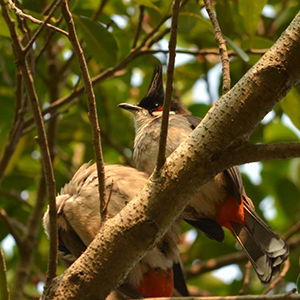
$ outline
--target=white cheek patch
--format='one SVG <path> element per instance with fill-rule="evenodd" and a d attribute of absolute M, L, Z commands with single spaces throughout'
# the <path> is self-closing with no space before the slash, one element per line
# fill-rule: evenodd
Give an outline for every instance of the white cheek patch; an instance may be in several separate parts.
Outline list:
<path fill-rule="evenodd" d="M 164 111 L 154 111 L 152 114 L 155 116 L 162 116 L 163 112 Z M 170 111 L 169 114 L 170 115 L 175 115 L 175 112 L 174 111 Z"/>

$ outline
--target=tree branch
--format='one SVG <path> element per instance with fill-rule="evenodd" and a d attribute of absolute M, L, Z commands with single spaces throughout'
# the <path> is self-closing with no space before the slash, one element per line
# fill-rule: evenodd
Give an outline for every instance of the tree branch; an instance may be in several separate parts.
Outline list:
<path fill-rule="evenodd" d="M 216 41 L 219 45 L 219 51 L 221 58 L 223 75 L 223 79 L 222 94 L 224 94 L 228 91 L 230 90 L 231 80 L 230 78 L 229 59 L 227 51 L 226 42 L 222 35 L 221 29 L 219 25 L 218 21 L 213 11 L 212 6 L 210 0 L 204 0 L 205 6 L 212 24 L 215 32 L 215 39 Z"/>
<path fill-rule="evenodd" d="M 222 96 L 184 143 L 170 155 L 161 171 L 159 176 L 151 176 L 141 192 L 115 217 L 106 221 L 93 241 L 84 253 L 65 272 L 43 295 L 44 299 L 75 299 L 104 298 L 110 291 L 118 286 L 126 276 L 131 268 L 145 255 L 146 250 L 153 246 L 163 235 L 174 219 L 178 217 L 199 187 L 221 171 L 235 165 L 239 159 L 233 155 L 223 160 L 219 159 L 219 155 L 225 150 L 247 140 L 254 128 L 262 119 L 286 94 L 300 79 L 300 60 L 295 60 L 300 50 L 300 12 L 272 48 L 251 68 L 229 92 Z M 134 242 L 139 238 L 139 243 Z M 123 250 L 126 243 L 126 251 Z"/>
<path fill-rule="evenodd" d="M 52 3 L 54 3 L 54 5 L 51 12 L 49 14 L 38 29 L 27 44 L 24 49 L 24 52 L 27 53 L 31 48 L 33 44 L 36 40 L 39 35 L 40 35 L 42 31 L 47 25 L 50 20 L 59 6 L 61 1 L 62 0 L 56 0 Z"/>
<path fill-rule="evenodd" d="M 38 133 L 38 140 L 41 150 L 44 174 L 45 174 L 48 195 L 50 206 L 50 215 L 54 216 L 50 220 L 52 224 L 50 234 L 50 239 L 52 247 L 49 254 L 57 259 L 57 241 L 56 218 L 56 193 L 55 182 L 48 142 L 37 96 L 35 89 L 32 75 L 29 68 L 27 58 L 22 46 L 18 38 L 14 25 L 14 20 L 10 17 L 5 0 L 0 0 L 3 16 L 8 26 L 12 40 L 13 49 L 17 62 L 17 66 L 21 72 L 23 77 L 24 83 L 26 87 Z M 53 268 L 49 270 L 49 278 L 55 277 L 56 273 L 56 265 Z"/>
<path fill-rule="evenodd" d="M 20 236 L 16 229 L 16 228 L 10 218 L 3 209 L 0 209 L 0 218 L 7 228 L 9 232 L 13 237 L 16 243 L 19 248 L 22 246 L 22 241 Z"/>
<path fill-rule="evenodd" d="M 140 5 L 139 8 L 139 19 L 137 27 L 136 32 L 133 43 L 132 48 L 134 49 L 136 46 L 141 32 L 142 24 L 144 16 L 144 11 L 145 7 L 142 5 Z"/>
<path fill-rule="evenodd" d="M 69 33 L 69 39 L 72 45 L 80 66 L 82 76 L 88 100 L 89 116 L 92 128 L 93 136 L 93 140 L 94 150 L 96 158 L 98 178 L 99 185 L 98 185 L 100 200 L 100 207 L 101 221 L 103 222 L 106 218 L 106 213 L 104 210 L 105 204 L 107 200 L 106 194 L 105 183 L 105 179 L 104 162 L 101 143 L 100 128 L 98 119 L 96 102 L 92 84 L 90 76 L 88 71 L 88 67 L 76 33 L 74 22 L 66 0 L 62 0 L 62 13 L 67 25 Z"/>
<path fill-rule="evenodd" d="M 285 299 L 298 300 L 300 299 L 300 295 L 292 293 L 286 293 L 288 294 L 268 295 L 253 295 L 233 296 L 212 296 L 204 297 L 206 296 L 200 297 L 175 297 L 171 299 L 174 300 L 223 300 L 283 300 Z M 159 299 L 162 300 L 168 300 L 171 298 L 163 298 L 163 297 Z M 152 300 L 156 299 L 154 298 L 148 298 L 146 299 Z"/>
<path fill-rule="evenodd" d="M 173 14 L 171 28 L 171 33 L 169 43 L 169 61 L 167 69 L 167 76 L 166 91 L 163 108 L 163 112 L 161 126 L 159 145 L 156 170 L 159 171 L 163 166 L 165 162 L 165 152 L 167 140 L 168 129 L 169 115 L 172 96 L 173 86 L 173 77 L 175 60 L 176 52 L 177 37 L 178 21 L 178 17 L 180 9 L 180 0 L 174 0 L 173 5 Z"/>
<path fill-rule="evenodd" d="M 29 20 L 33 23 L 35 24 L 42 25 L 44 24 L 44 21 L 39 20 L 35 18 L 30 15 L 26 14 L 16 6 L 12 0 L 7 0 L 8 3 L 11 9 L 21 18 L 25 18 Z M 68 33 L 65 31 L 59 28 L 48 23 L 45 24 L 47 25 L 43 25 L 50 29 L 56 31 L 65 35 L 66 36 L 68 36 Z"/>
<path fill-rule="evenodd" d="M 8 300 L 10 299 L 8 283 L 7 284 L 6 270 L 6 266 L 3 252 L 0 243 L 0 299 L 3 300 Z"/>
<path fill-rule="evenodd" d="M 235 253 L 222 256 L 217 259 L 216 258 L 210 259 L 208 261 L 195 264 L 191 267 L 185 270 L 185 272 L 187 279 L 193 278 L 204 273 L 210 272 L 212 271 L 228 265 L 234 264 L 238 264 L 247 262 L 248 258 L 244 252 L 237 252 Z M 296 248 L 299 247 L 300 243 L 300 237 L 297 237 L 292 239 L 288 239 L 287 242 L 291 250 Z"/>
<path fill-rule="evenodd" d="M 254 144 L 246 143 L 236 150 L 230 151 L 231 155 L 236 155 L 238 160 L 236 164 L 248 163 L 252 162 L 279 159 L 284 159 L 300 157 L 300 142 L 289 142 L 285 143 L 265 144 Z"/>

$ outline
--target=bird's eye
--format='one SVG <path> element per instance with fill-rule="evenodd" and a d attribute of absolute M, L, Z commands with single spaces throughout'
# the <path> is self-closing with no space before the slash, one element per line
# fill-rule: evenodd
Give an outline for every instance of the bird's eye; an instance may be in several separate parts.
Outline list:
<path fill-rule="evenodd" d="M 157 103 L 155 103 L 155 107 L 159 107 L 159 104 Z"/>

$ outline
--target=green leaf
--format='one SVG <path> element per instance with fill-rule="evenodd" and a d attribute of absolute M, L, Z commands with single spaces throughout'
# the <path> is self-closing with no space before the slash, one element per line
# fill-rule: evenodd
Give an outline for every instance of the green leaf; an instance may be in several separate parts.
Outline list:
<path fill-rule="evenodd" d="M 271 122 L 273 123 L 268 124 L 265 129 L 264 132 L 264 140 L 266 143 L 279 142 L 286 142 L 297 141 L 299 140 L 297 136 L 292 130 L 285 126 L 281 123 Z"/>
<path fill-rule="evenodd" d="M 295 126 L 299 129 L 300 129 L 300 96 L 296 89 L 297 88 L 293 88 L 280 103 L 281 107 L 283 110 L 289 117 Z"/>
<path fill-rule="evenodd" d="M 117 42 L 112 34 L 98 22 L 94 22 L 89 19 L 85 17 L 73 15 L 75 20 L 81 31 L 88 48 L 89 53 L 96 59 L 98 63 L 105 67 L 112 66 L 116 64 L 118 52 L 119 51 Z"/>
<path fill-rule="evenodd" d="M 257 30 L 258 25 L 263 8 L 267 2 L 267 0 L 244 0 L 238 2 L 238 7 L 239 13 L 241 17 L 240 22 L 241 20 L 241 25 L 248 35 L 250 36 L 251 40 L 252 40 Z"/>
<path fill-rule="evenodd" d="M 241 58 L 243 60 L 246 62 L 250 61 L 249 60 L 249 57 L 243 49 L 241 48 L 229 38 L 225 36 L 224 37 L 226 40 L 234 50 Z"/>

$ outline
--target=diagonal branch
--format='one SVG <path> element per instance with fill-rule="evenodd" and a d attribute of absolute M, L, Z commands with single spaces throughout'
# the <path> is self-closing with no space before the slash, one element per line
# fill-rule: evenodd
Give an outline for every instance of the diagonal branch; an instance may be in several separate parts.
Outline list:
<path fill-rule="evenodd" d="M 161 126 L 159 145 L 156 170 L 159 171 L 163 166 L 165 162 L 165 152 L 167 140 L 168 129 L 169 115 L 172 95 L 173 87 L 173 77 L 175 61 L 176 51 L 177 37 L 178 21 L 178 17 L 180 9 L 180 0 L 174 0 L 173 5 L 173 14 L 171 26 L 171 31 L 169 43 L 169 61 L 167 69 L 167 76 L 166 91 L 163 108 L 163 112 Z"/>
<path fill-rule="evenodd" d="M 79 41 L 77 35 L 75 28 L 74 22 L 66 0 L 62 0 L 62 13 L 67 25 L 69 33 L 69 39 L 72 45 L 80 66 L 82 76 L 88 100 L 89 116 L 92 128 L 93 136 L 93 142 L 96 159 L 97 166 L 98 180 L 99 184 L 98 186 L 100 198 L 100 207 L 101 221 L 103 222 L 106 217 L 106 213 L 104 209 L 107 200 L 106 196 L 104 166 L 104 162 L 101 143 L 100 129 L 97 112 L 96 101 L 91 80 L 88 70 L 88 67 Z"/>

